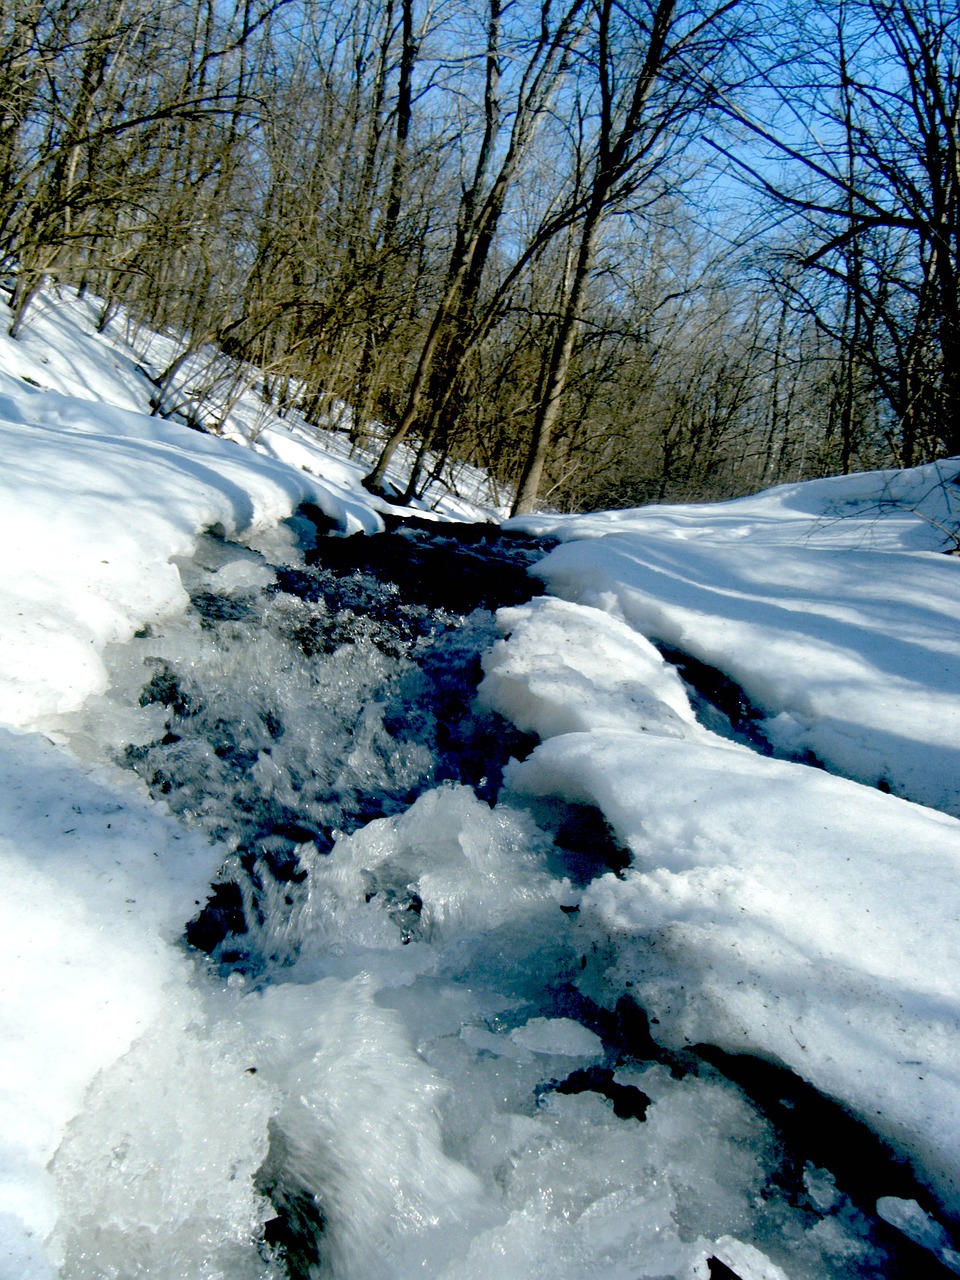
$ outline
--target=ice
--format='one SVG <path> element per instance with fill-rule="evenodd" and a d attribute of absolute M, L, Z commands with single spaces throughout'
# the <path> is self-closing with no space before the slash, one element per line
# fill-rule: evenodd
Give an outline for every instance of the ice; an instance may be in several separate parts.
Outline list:
<path fill-rule="evenodd" d="M 934 1219 L 914 1200 L 888 1196 L 877 1200 L 877 1212 L 886 1222 L 895 1227 L 915 1243 L 934 1254 L 943 1265 L 955 1274 L 960 1275 L 960 1254 L 952 1247 L 950 1237 L 941 1225 Z"/>
<path fill-rule="evenodd" d="M 49 1249 L 63 1256 L 63 1275 L 146 1273 L 271 1278 L 284 1256 L 352 1280 L 426 1275 L 703 1276 L 723 1237 L 754 1238 L 763 1255 L 785 1232 L 804 1263 L 791 1276 L 844 1275 L 843 1247 L 859 1266 L 872 1255 L 860 1228 L 827 1210 L 836 1238 L 814 1239 L 781 1198 L 760 1198 L 775 1149 L 765 1123 L 726 1082 L 676 1081 L 664 1070 L 620 1069 L 619 1079 L 654 1096 L 646 1123 L 620 1120 L 599 1093 L 560 1094 L 554 1087 L 573 1067 L 607 1052 L 598 1034 L 550 1006 L 579 968 L 580 930 L 559 907 L 562 885 L 546 872 L 547 841 L 524 811 L 482 803 L 467 787 L 446 786 L 426 793 L 405 813 L 369 824 L 308 863 L 306 906 L 289 919 L 299 938 L 286 983 L 261 987 L 237 975 L 221 999 L 198 998 L 188 966 L 164 960 L 165 990 L 155 1017 L 92 1083 L 51 1165 L 61 1211 Z M 261 1222 L 268 1232 L 283 1254 L 255 1245 Z M 415 894 L 424 923 L 412 931 L 407 907 Z"/>
<path fill-rule="evenodd" d="M 275 580 L 275 573 L 266 565 L 238 560 L 225 565 L 215 572 L 211 585 L 216 592 L 223 594 L 244 594 L 262 589 L 272 585 Z"/>
<path fill-rule="evenodd" d="M 839 1195 L 835 1180 L 829 1172 L 807 1164 L 803 1176 L 804 1187 L 816 1208 L 825 1212 L 835 1208 L 839 1199 Z"/>
<path fill-rule="evenodd" d="M 282 1274 L 265 1265 L 252 1244 L 274 1207 L 255 1189 L 254 1178 L 267 1152 L 267 1125 L 276 1103 L 262 1075 L 251 1069 L 250 1056 L 230 1018 L 217 1018 L 215 1031 L 205 1031 L 202 1002 L 183 999 L 92 1083 L 82 1113 L 71 1122 L 51 1164 L 60 1215 L 52 1246 L 62 1255 L 61 1277 L 80 1280 L 137 1273 L 171 1280 L 186 1273 L 208 1280 L 251 1280 Z"/>
<path fill-rule="evenodd" d="M 780 1267 L 773 1263 L 751 1244 L 726 1236 L 714 1243 L 713 1255 L 727 1266 L 742 1280 L 787 1280 L 787 1273 Z"/>
<path fill-rule="evenodd" d="M 511 1039 L 517 1044 L 536 1053 L 578 1058 L 595 1058 L 601 1056 L 603 1047 L 600 1037 L 586 1029 L 580 1024 L 568 1018 L 536 1018 L 511 1031 Z"/>
<path fill-rule="evenodd" d="M 355 907 L 362 900 L 376 906 L 378 916 L 392 917 L 390 937 L 403 941 L 403 926 L 396 923 L 397 906 L 402 914 L 411 914 L 405 903 L 416 894 L 415 921 L 406 926 L 421 938 L 446 942 L 463 933 L 493 930 L 518 920 L 543 901 L 555 903 L 562 888 L 544 870 L 545 839 L 523 815 L 492 809 L 478 800 L 470 788 L 450 787 L 426 793 L 401 816 L 369 824 L 353 836 L 340 839 L 332 857 L 318 870 L 314 885 L 329 886 L 336 903 L 327 901 L 317 913 L 319 928 L 332 918 L 342 922 L 341 930 L 355 929 L 358 919 Z"/>
<path fill-rule="evenodd" d="M 362 974 L 348 982 L 330 978 L 314 984 L 270 988 L 249 1000 L 244 1019 L 257 1038 L 257 1070 L 283 1086 L 288 1098 L 274 1119 L 272 1144 L 291 1147 L 294 1159 L 285 1159 L 283 1177 L 297 1180 L 315 1199 L 325 1227 L 316 1244 L 324 1275 L 378 1278 L 416 1274 L 455 1247 L 468 1226 L 490 1214 L 483 1189 L 475 1175 L 446 1154 L 437 1115 L 438 1101 L 449 1086 L 412 1051 L 397 1015 L 376 1005 L 376 983 Z"/>
<path fill-rule="evenodd" d="M 662 1094 L 644 1126 L 610 1127 L 608 1109 L 593 1093 L 557 1098 L 539 1112 L 537 1127 L 501 1140 L 506 1156 L 499 1172 L 511 1210 L 505 1221 L 475 1238 L 465 1259 L 443 1273 L 445 1280 L 491 1275 L 623 1280 L 633 1277 L 708 1277 L 711 1256 L 737 1266 L 737 1273 L 768 1280 L 788 1274 L 794 1279 L 844 1273 L 840 1254 L 823 1250 L 798 1223 L 771 1213 L 758 1192 L 764 1183 L 763 1159 L 769 1159 L 769 1136 L 730 1086 L 690 1080 L 679 1086 L 661 1083 Z M 837 1222 L 837 1231 L 854 1265 L 850 1275 L 868 1274 L 875 1259 L 868 1244 Z M 788 1250 L 791 1262 L 782 1268 L 767 1255 L 774 1249 Z M 739 1237 L 758 1232 L 769 1242 L 762 1248 Z"/>
<path fill-rule="evenodd" d="M 655 1097 L 646 1122 L 619 1119 L 602 1093 L 557 1091 L 572 1068 L 607 1057 L 601 1035 L 556 1007 L 557 996 L 581 973 L 582 933 L 578 917 L 561 911 L 571 888 L 549 871 L 550 842 L 524 809 L 484 803 L 467 787 L 448 785 L 424 793 L 409 809 L 340 836 L 328 854 L 302 847 L 303 896 L 288 904 L 289 883 L 261 896 L 261 945 L 288 957 L 266 988 L 237 976 L 226 1001 L 167 1016 L 173 1043 L 161 1050 L 148 1032 L 93 1088 L 53 1167 L 68 1189 L 88 1180 L 98 1189 L 88 1210 L 74 1189 L 64 1198 L 57 1238 L 78 1275 L 95 1247 L 118 1268 L 147 1264 L 157 1275 L 174 1274 L 182 1259 L 205 1258 L 211 1276 L 267 1275 L 285 1257 L 343 1278 L 489 1274 L 704 1276 L 724 1237 L 758 1240 L 758 1256 L 785 1230 L 804 1263 L 791 1274 L 812 1277 L 873 1257 L 861 1224 L 844 1222 L 833 1204 L 825 1210 L 832 1232 L 815 1239 L 776 1196 L 757 1214 L 776 1150 L 766 1126 L 732 1086 L 715 1081 L 674 1081 L 666 1071 L 620 1068 L 618 1080 Z M 245 653 L 220 654 L 220 685 L 251 684 Z M 218 1098 L 247 1119 L 228 1134 L 218 1129 Z M 281 1253 L 254 1247 L 259 1222 L 287 1224 L 265 1229 Z M 195 1158 L 191 1145 L 204 1133 L 213 1144 L 211 1158 Z M 183 1090 L 183 1112 L 164 1105 L 172 1087 Z M 187 647 L 178 662 L 195 670 L 200 651 Z M 183 1124 L 182 1155 L 164 1154 Z M 162 1186 L 151 1183 L 154 1170 L 166 1170 Z M 216 802 L 229 811 L 229 789 Z"/>

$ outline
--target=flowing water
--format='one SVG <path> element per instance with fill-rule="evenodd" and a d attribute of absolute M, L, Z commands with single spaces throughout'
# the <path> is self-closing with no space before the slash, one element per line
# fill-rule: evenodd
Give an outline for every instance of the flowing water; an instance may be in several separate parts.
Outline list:
<path fill-rule="evenodd" d="M 521 597 L 523 565 L 537 549 L 486 539 L 434 562 L 428 534 L 395 535 L 404 570 L 357 560 L 357 539 L 309 542 L 303 521 L 253 550 L 210 537 L 180 570 L 193 602 L 185 616 L 112 651 L 113 689 L 67 725 L 75 750 L 133 767 L 157 798 L 224 848 L 223 872 L 184 930 L 190 989 L 173 1001 L 167 1026 L 151 1030 L 97 1082 L 56 1157 L 64 1276 L 250 1277 L 475 1278 L 804 1277 L 925 1275 L 920 1261 L 818 1161 L 708 1053 L 679 1059 L 661 1052 L 628 990 L 582 995 L 577 982 L 587 963 L 575 909 L 579 886 L 627 862 L 597 812 L 556 803 L 527 808 L 501 790 L 503 764 L 533 744 L 473 701 L 483 653 L 496 636 L 491 608 Z"/>

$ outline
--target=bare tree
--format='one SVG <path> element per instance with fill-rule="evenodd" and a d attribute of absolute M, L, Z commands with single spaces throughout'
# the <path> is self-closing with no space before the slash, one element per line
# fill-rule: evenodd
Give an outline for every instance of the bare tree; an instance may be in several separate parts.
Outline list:
<path fill-rule="evenodd" d="M 461 190 L 454 240 L 440 295 L 414 371 L 402 417 L 391 433 L 366 484 L 374 490 L 382 489 L 387 469 L 396 449 L 421 419 L 433 380 L 434 394 L 427 403 L 425 433 L 430 436 L 435 428 L 438 407 L 436 387 L 456 374 L 473 322 L 475 305 L 507 195 L 535 137 L 539 124 L 555 95 L 584 27 L 582 16 L 588 0 L 566 0 L 562 8 L 548 0 L 541 6 L 539 31 L 530 40 L 521 65 L 511 65 L 506 88 L 512 91 L 509 111 L 505 111 L 501 98 L 505 88 L 501 43 L 504 12 L 500 0 L 489 0 L 484 64 L 483 127 L 471 174 Z M 508 135 L 503 141 L 505 115 L 511 120 Z"/>
<path fill-rule="evenodd" d="M 530 512 L 536 503 L 546 458 L 558 420 L 580 325 L 583 305 L 602 228 L 611 211 L 637 199 L 639 193 L 650 186 L 671 153 L 691 141 L 693 116 L 709 102 L 701 71 L 717 55 L 720 21 L 737 6 L 734 0 L 704 10 L 683 8 L 674 0 L 658 0 L 615 6 L 611 0 L 600 0 L 594 5 L 596 50 L 595 63 L 598 104 L 595 139 L 583 182 L 583 211 L 578 221 L 571 266 L 565 281 L 555 336 L 530 445 L 513 506 L 514 513 Z"/>
<path fill-rule="evenodd" d="M 159 10 L 141 0 L 119 0 L 93 7 L 63 0 L 35 30 L 33 57 L 42 69 L 28 122 L 20 134 L 15 216 L 7 219 L 4 254 L 16 268 L 13 332 L 18 328 L 31 297 L 46 275 L 79 281 L 92 258 L 98 265 L 130 268 L 133 242 L 144 243 L 144 224 L 184 202 L 179 193 L 170 201 L 178 177 L 185 185 L 192 165 L 180 176 L 168 161 L 174 152 L 181 166 L 202 125 L 216 129 L 218 146 L 205 148 L 208 162 L 217 168 L 225 153 L 223 136 L 239 135 L 241 109 L 250 89 L 245 59 L 248 45 L 288 0 L 239 0 L 233 12 L 186 0 Z M 159 186 L 165 187 L 167 206 L 151 206 L 151 194 Z"/>
<path fill-rule="evenodd" d="M 834 283 L 850 377 L 859 362 L 868 368 L 889 408 L 888 438 L 898 460 L 904 465 L 944 453 L 960 453 L 960 23 L 952 0 L 808 0 L 794 16 L 797 45 L 793 59 L 784 59 L 783 41 L 770 54 L 765 90 L 785 119 L 783 127 L 762 122 L 727 101 L 728 112 L 781 163 L 753 161 L 723 149 L 755 186 L 795 220 L 794 236 L 808 247 L 794 258 L 809 272 L 822 274 Z"/>

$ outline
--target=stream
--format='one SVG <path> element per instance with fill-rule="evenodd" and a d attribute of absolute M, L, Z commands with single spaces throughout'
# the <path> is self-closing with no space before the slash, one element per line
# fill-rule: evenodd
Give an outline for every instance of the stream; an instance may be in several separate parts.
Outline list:
<path fill-rule="evenodd" d="M 598 874 L 618 873 L 630 862 L 597 810 L 550 801 L 526 802 L 503 789 L 503 767 L 536 744 L 474 701 L 484 653 L 497 637 L 493 611 L 540 589 L 525 572 L 544 547 L 486 526 L 407 526 L 374 538 L 328 538 L 309 509 L 252 547 L 209 534 L 179 569 L 192 604 L 184 615 L 109 653 L 113 688 L 68 725 L 74 750 L 134 770 L 154 797 L 224 850 L 221 874 L 184 928 L 184 954 L 195 975 L 195 1002 L 163 1043 L 143 1043 L 99 1082 L 84 1123 L 74 1125 L 54 1163 L 65 1211 L 63 1276 L 403 1280 L 409 1277 L 626 1280 L 674 1276 L 748 1280 L 945 1275 L 945 1270 L 875 1216 L 865 1168 L 904 1181 L 888 1151 L 787 1073 L 701 1047 L 684 1055 L 666 1054 L 629 990 L 583 995 L 577 981 L 587 962 L 577 925 L 577 891 Z M 164 1167 L 164 1152 L 187 1147 L 194 1155 L 181 1185 Z"/>

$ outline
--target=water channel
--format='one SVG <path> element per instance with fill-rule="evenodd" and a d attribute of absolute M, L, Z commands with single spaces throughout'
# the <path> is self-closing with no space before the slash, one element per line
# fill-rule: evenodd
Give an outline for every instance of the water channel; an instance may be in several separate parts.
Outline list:
<path fill-rule="evenodd" d="M 99 1087 L 88 1125 L 75 1126 L 55 1164 L 77 1217 L 64 1233 L 65 1275 L 397 1279 L 416 1276 L 631 1280 L 647 1277 L 898 1277 L 942 1274 L 937 1264 L 876 1218 L 859 1169 L 890 1159 L 839 1112 L 762 1064 L 736 1063 L 707 1048 L 681 1056 L 664 1053 L 629 991 L 582 994 L 577 981 L 587 962 L 577 920 L 576 891 L 597 874 L 621 871 L 629 860 L 596 811 L 552 802 L 525 803 L 503 790 L 503 765 L 535 744 L 474 701 L 483 654 L 496 638 L 493 610 L 534 593 L 525 569 L 544 548 L 489 528 L 404 527 L 378 538 L 326 538 L 310 510 L 255 547 L 234 546 L 212 532 L 180 571 L 193 603 L 184 616 L 111 652 L 113 690 L 71 725 L 75 745 L 137 772 L 155 797 L 225 850 L 222 872 L 183 930 L 203 1009 L 168 1046 L 143 1045 Z M 146 1153 L 138 1166 L 129 1153 L 137 1107 L 145 1132 L 175 1114 L 175 1142 L 197 1143 L 191 1211 L 138 1221 L 137 1196 L 172 1196 Z M 234 1201 L 212 1186 L 224 1176 L 217 1145 L 234 1150 Z M 152 1094 L 131 1085 L 136 1074 L 155 1081 Z"/>

